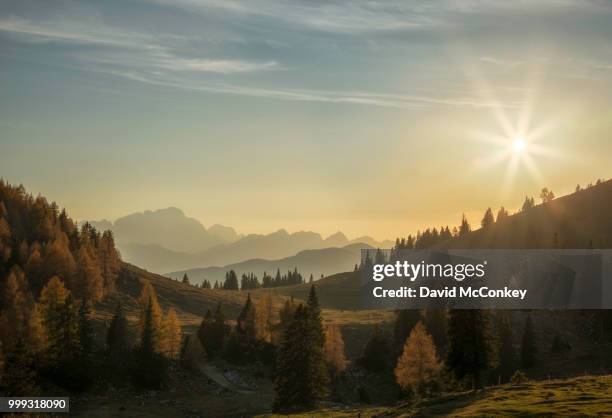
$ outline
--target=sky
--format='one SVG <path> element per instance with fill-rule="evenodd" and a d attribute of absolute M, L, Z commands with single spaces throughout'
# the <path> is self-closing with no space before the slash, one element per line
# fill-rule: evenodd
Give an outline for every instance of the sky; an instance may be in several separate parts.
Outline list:
<path fill-rule="evenodd" d="M 232 226 L 242 233 L 311 230 L 327 234 L 340 230 L 353 237 L 366 234 L 381 239 L 407 235 L 425 227 L 459 223 L 462 212 L 476 225 L 487 207 L 518 209 L 526 195 L 536 196 L 544 185 L 560 196 L 598 178 L 611 178 L 612 128 L 612 2 L 600 0 L 559 0 L 519 1 L 464 0 L 397 1 L 199 0 L 43 1 L 18 0 L 0 2 L 0 176 L 12 183 L 23 183 L 28 190 L 56 201 L 78 220 L 113 219 L 134 212 L 177 206 L 206 226 L 218 223 Z"/>

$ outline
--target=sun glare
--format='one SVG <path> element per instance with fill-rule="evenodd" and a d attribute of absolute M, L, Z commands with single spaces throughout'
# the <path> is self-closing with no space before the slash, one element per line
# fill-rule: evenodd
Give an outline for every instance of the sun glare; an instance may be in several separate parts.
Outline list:
<path fill-rule="evenodd" d="M 525 140 L 522 138 L 518 137 L 514 139 L 512 145 L 515 152 L 522 152 L 525 148 L 525 144 L 526 146 Z"/>

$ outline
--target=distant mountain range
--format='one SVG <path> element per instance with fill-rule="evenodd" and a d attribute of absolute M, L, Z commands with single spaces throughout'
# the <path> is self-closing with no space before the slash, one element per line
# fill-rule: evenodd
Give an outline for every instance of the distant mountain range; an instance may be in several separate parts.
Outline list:
<path fill-rule="evenodd" d="M 274 276 L 278 268 L 283 274 L 296 268 L 306 281 L 312 274 L 315 279 L 332 274 L 353 270 L 354 266 L 360 262 L 361 254 L 360 250 L 373 248 L 366 244 L 359 243 L 337 248 L 329 248 L 299 251 L 296 255 L 276 260 L 253 259 L 220 267 L 211 267 L 182 270 L 166 274 L 167 277 L 181 279 L 186 273 L 191 283 L 200 283 L 205 279 L 212 281 L 223 281 L 226 271 L 234 270 L 240 276 L 244 273 L 254 273 L 261 281 L 264 271 Z"/>
<path fill-rule="evenodd" d="M 283 229 L 269 234 L 259 234 L 239 235 L 233 228 L 221 225 L 214 225 L 207 229 L 197 220 L 186 216 L 180 209 L 171 207 L 164 209 L 136 213 L 122 217 L 113 222 L 105 220 L 89 222 L 99 229 L 111 229 L 115 235 L 116 242 L 124 260 L 154 272 L 161 273 L 213 266 L 224 266 L 253 259 L 276 260 L 293 256 L 302 251 L 309 250 L 346 247 L 351 244 L 359 244 L 371 247 L 389 248 L 394 244 L 390 241 L 379 242 L 370 237 L 365 236 L 350 240 L 340 231 L 326 238 L 315 232 L 305 231 L 290 233 Z M 337 264 L 342 266 L 345 259 L 340 257 Z M 342 270 L 323 271 L 323 273 L 334 273 Z"/>

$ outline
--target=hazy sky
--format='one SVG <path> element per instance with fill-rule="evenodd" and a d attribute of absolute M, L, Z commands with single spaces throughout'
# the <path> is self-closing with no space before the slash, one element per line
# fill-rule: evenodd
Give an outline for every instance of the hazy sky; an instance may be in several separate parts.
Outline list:
<path fill-rule="evenodd" d="M 379 238 L 393 238 L 433 224 L 456 224 L 463 211 L 476 223 L 487 206 L 518 208 L 526 194 L 536 195 L 543 185 L 562 195 L 598 177 L 611 177 L 612 133 L 612 2 L 557 0 L 521 1 L 296 1 L 280 0 L 34 1 L 21 0 L 0 2 L 0 176 L 59 202 L 77 219 L 111 219 L 136 211 L 176 206 L 208 225 L 222 222 L 244 232 L 268 232 L 283 227 L 291 231 L 304 229 L 330 233 L 341 230 L 351 236 L 366 234 Z M 512 149 L 512 140 L 521 136 L 527 144 L 522 153 Z"/>

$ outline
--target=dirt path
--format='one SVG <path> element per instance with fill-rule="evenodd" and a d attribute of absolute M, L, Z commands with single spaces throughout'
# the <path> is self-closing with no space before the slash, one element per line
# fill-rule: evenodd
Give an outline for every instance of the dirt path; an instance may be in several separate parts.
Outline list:
<path fill-rule="evenodd" d="M 253 391 L 244 389 L 228 380 L 223 374 L 213 366 L 209 364 L 201 364 L 200 367 L 201 372 L 220 386 L 224 388 L 238 393 L 245 394 L 250 394 L 255 392 Z"/>

